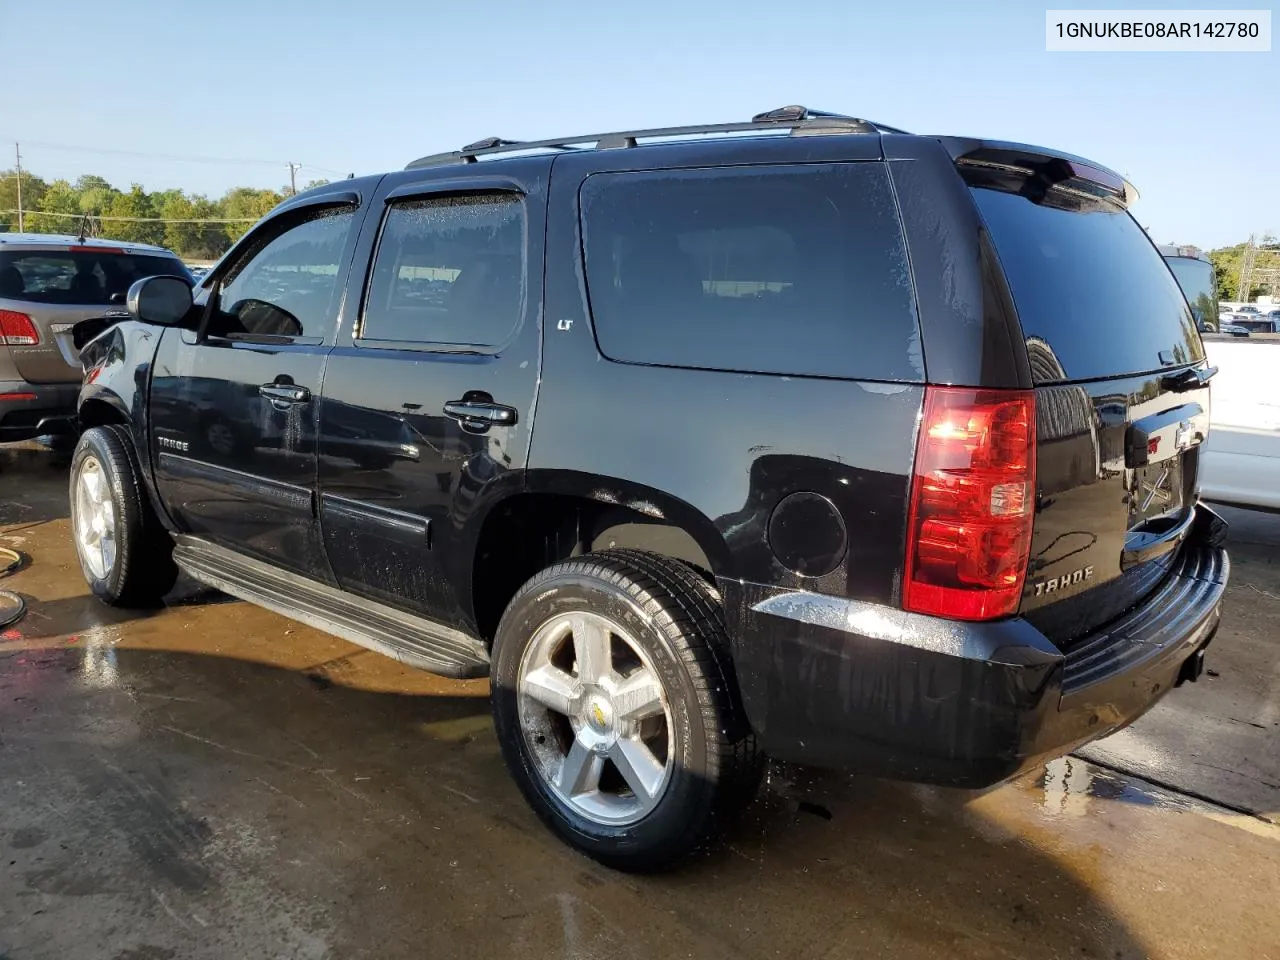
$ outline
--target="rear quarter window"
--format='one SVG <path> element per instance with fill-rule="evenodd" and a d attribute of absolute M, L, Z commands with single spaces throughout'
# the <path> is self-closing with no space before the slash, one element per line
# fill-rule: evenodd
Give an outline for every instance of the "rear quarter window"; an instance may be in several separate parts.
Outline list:
<path fill-rule="evenodd" d="M 886 170 L 881 163 L 846 163 L 594 174 L 581 187 L 581 209 L 588 294 L 599 347 L 605 356 L 620 362 L 747 372 L 915 382 L 924 377 L 907 255 Z"/>
<path fill-rule="evenodd" d="M 1089 203 L 1061 206 L 1036 203 L 1018 194 L 981 186 L 970 188 L 1004 269 L 1032 359 L 1032 374 L 1038 383 L 1107 378 L 1202 360 L 1203 347 L 1184 295 L 1157 249 L 1129 213 L 1115 206 Z"/>

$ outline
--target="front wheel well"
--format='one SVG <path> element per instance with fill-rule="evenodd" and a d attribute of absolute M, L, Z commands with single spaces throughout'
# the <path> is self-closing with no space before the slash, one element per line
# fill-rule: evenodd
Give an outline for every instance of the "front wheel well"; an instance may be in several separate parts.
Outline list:
<path fill-rule="evenodd" d="M 82 403 L 79 408 L 77 414 L 78 423 L 82 432 L 93 427 L 115 424 L 128 426 L 128 419 L 121 411 L 111 404 L 103 400 L 97 399 L 89 399 Z"/>
<path fill-rule="evenodd" d="M 491 642 L 503 613 L 518 589 L 536 573 L 554 563 L 590 552 L 611 549 L 636 549 L 686 561 L 710 580 L 712 565 L 698 540 L 684 527 L 654 518 L 630 508 L 567 495 L 533 493 L 516 495 L 503 502 L 486 518 L 477 544 L 472 573 L 472 602 L 476 626 L 481 636 Z"/>

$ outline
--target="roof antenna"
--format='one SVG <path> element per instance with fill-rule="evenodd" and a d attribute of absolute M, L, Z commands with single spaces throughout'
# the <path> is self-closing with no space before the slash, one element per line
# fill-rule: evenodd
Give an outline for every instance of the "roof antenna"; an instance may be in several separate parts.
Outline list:
<path fill-rule="evenodd" d="M 79 242 L 84 242 L 89 229 L 89 221 L 90 217 L 87 213 L 82 216 L 78 238 Z"/>

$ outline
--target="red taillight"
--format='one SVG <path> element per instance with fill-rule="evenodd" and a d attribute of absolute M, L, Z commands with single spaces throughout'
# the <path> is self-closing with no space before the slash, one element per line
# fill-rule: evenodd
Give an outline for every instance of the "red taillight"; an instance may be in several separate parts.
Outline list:
<path fill-rule="evenodd" d="M 928 386 L 917 444 L 908 526 L 903 605 L 906 610 L 956 619 L 981 620 L 1009 615 L 1017 610 L 1028 563 L 1034 508 L 1035 472 L 1035 410 L 1033 392 Z"/>
<path fill-rule="evenodd" d="M 0 343 L 27 346 L 39 344 L 39 333 L 32 320 L 29 316 L 21 312 L 6 310 L 0 310 Z"/>
<path fill-rule="evenodd" d="M 37 399 L 37 395 L 29 392 L 17 392 L 15 393 L 0 393 L 0 401 L 29 401 Z"/>

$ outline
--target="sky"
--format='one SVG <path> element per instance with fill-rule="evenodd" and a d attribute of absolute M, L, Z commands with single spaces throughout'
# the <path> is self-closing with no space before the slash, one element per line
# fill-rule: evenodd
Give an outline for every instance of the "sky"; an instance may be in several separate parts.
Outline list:
<path fill-rule="evenodd" d="M 415 158 L 495 135 L 518 139 L 750 118 L 756 112 L 791 103 L 864 117 L 919 133 L 960 134 L 1034 143 L 1082 155 L 1126 174 L 1142 195 L 1132 212 L 1157 240 L 1217 247 L 1280 229 L 1280 53 L 1049 53 L 1044 50 L 1044 4 L 861 3 L 856 0 L 650 0 L 642 4 L 573 2 L 334 0 L 130 0 L 48 3 L 0 0 L 0 52 L 7 88 L 0 96 L 0 169 L 12 166 L 12 141 L 21 141 L 24 168 L 47 179 L 97 173 L 122 188 L 139 181 L 148 191 L 176 187 L 217 196 L 234 184 L 277 188 L 288 182 L 288 161 L 304 163 L 298 182 L 397 169 Z"/>

